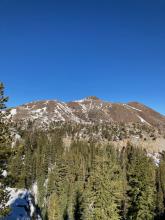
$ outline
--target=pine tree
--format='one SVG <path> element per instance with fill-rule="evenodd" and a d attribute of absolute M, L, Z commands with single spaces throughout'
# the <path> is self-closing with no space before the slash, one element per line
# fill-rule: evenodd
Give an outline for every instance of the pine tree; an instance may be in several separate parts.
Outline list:
<path fill-rule="evenodd" d="M 153 220 L 154 218 L 155 203 L 156 199 L 155 177 L 155 166 L 153 161 L 149 158 L 148 158 L 143 150 L 135 148 L 130 146 L 127 150 L 128 152 L 128 166 L 127 171 L 128 189 L 127 194 L 128 192 L 129 204 L 127 216 L 127 219 L 132 220 Z"/>
<path fill-rule="evenodd" d="M 165 209 L 164 204 L 164 198 L 161 182 L 160 167 L 161 165 L 162 167 L 162 163 L 160 166 L 160 163 L 158 169 L 157 167 L 156 178 L 156 190 L 157 192 L 156 197 L 157 195 L 156 200 L 156 208 L 155 212 L 156 216 L 156 220 L 160 220 L 165 218 L 165 212 L 164 214 Z"/>
<path fill-rule="evenodd" d="M 120 163 L 122 171 L 122 181 L 123 185 L 122 183 L 123 191 L 123 198 L 122 202 L 121 211 L 122 219 L 126 219 L 126 217 L 128 209 L 128 199 L 127 192 L 128 188 L 127 177 L 127 165 L 128 161 L 126 153 L 125 148 L 123 148 L 120 154 L 120 159 L 121 163 Z"/>
<path fill-rule="evenodd" d="M 5 185 L 4 183 L 5 179 L 3 176 L 3 171 L 6 170 L 7 170 L 7 160 L 10 154 L 10 145 L 9 147 L 10 139 L 10 134 L 8 125 L 5 122 L 5 118 L 6 114 L 3 110 L 6 108 L 5 103 L 7 102 L 8 98 L 4 96 L 4 87 L 2 83 L 0 83 L 0 217 L 4 216 L 9 213 L 9 208 L 5 206 L 6 203 L 8 199 L 8 195 L 6 191 L 5 190 Z"/>
<path fill-rule="evenodd" d="M 49 198 L 48 201 L 48 206 L 47 211 L 48 209 L 47 213 L 48 211 L 48 219 L 51 220 L 60 220 L 59 206 L 58 202 L 58 198 L 56 194 L 54 193 L 52 193 Z"/>
<path fill-rule="evenodd" d="M 157 189 L 157 195 L 156 212 L 156 219 L 160 220 L 161 218 L 161 220 L 165 219 L 165 152 L 162 152 L 161 155 L 159 166 L 157 170 L 157 177 L 156 181 L 157 185 L 156 183 Z"/>
<path fill-rule="evenodd" d="M 83 207 L 83 203 L 82 192 L 78 191 L 76 192 L 75 201 L 74 208 L 74 212 L 73 217 L 74 215 L 74 220 L 82 220 L 83 218 L 83 210 L 84 212 Z"/>
<path fill-rule="evenodd" d="M 84 208 L 83 219 L 94 220 L 103 220 L 101 219 L 109 220 L 120 220 L 120 211 L 121 201 L 123 197 L 122 181 L 121 176 L 121 171 L 120 167 L 117 162 L 117 160 L 114 156 L 112 152 L 105 151 L 104 149 L 99 149 L 94 162 L 93 167 L 84 192 L 84 202 L 85 204 Z M 107 148 L 111 148 L 109 145 Z"/>
<path fill-rule="evenodd" d="M 15 149 L 13 153 L 12 151 L 12 157 L 10 163 L 9 161 L 9 166 L 10 174 L 12 178 L 13 187 L 21 188 L 25 188 L 25 169 L 23 161 L 24 149 L 24 145 L 20 144 L 22 143 L 17 142 L 15 146 Z"/>

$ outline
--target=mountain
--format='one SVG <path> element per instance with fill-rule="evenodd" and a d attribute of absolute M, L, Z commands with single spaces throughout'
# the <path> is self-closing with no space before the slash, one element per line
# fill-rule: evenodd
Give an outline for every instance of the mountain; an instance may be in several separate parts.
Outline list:
<path fill-rule="evenodd" d="M 11 109 L 9 117 L 11 117 L 14 122 L 29 122 L 27 121 L 35 122 L 36 125 L 40 126 L 44 125 L 48 125 L 52 122 L 57 122 L 61 121 L 65 122 L 86 123 L 110 123 L 112 122 L 135 123 L 137 122 L 146 124 L 161 129 L 165 130 L 165 117 L 152 109 L 142 104 L 137 102 L 121 103 L 114 103 L 102 100 L 94 96 L 90 96 L 81 100 L 68 102 L 66 103 L 60 101 L 54 100 L 37 101 L 25 104 Z"/>
<path fill-rule="evenodd" d="M 1 175 L 4 177 L 6 184 L 4 189 L 8 190 L 9 200 L 5 204 L 10 206 L 10 211 L 4 220 L 14 219 L 97 219 L 97 213 L 100 219 L 134 219 L 134 217 L 144 213 L 144 219 L 152 219 L 156 216 L 163 216 L 163 218 L 155 218 L 156 219 L 164 219 L 164 201 L 165 195 L 164 185 L 165 179 L 163 175 L 165 164 L 165 117 L 152 109 L 138 102 L 120 103 L 114 103 L 102 100 L 94 96 L 90 96 L 80 100 L 65 103 L 57 100 L 49 100 L 37 101 L 29 103 L 9 109 L 7 116 L 10 126 L 12 151 Z M 129 206 L 125 209 L 123 202 Z M 135 214 L 132 214 L 132 209 Z"/>

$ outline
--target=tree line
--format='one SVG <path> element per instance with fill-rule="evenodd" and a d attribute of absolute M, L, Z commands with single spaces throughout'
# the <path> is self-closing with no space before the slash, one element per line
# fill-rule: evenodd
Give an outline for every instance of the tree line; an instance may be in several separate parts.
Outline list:
<path fill-rule="evenodd" d="M 165 153 L 161 153 L 159 166 L 153 159 L 147 156 L 147 152 L 140 147 L 135 147 L 128 143 L 126 147 L 120 150 L 109 144 L 105 145 L 97 143 L 81 141 L 72 141 L 70 147 L 66 147 L 63 142 L 63 133 L 58 129 L 46 132 L 24 132 L 23 137 L 23 141 L 17 142 L 16 150 L 13 155 L 9 167 L 11 178 L 15 187 L 22 188 L 30 188 L 35 183 L 37 183 L 38 189 L 38 205 L 42 212 L 43 219 L 56 220 L 54 219 L 91 220 L 111 219 L 114 220 L 123 219 L 137 220 L 164 219 L 165 183 Z"/>

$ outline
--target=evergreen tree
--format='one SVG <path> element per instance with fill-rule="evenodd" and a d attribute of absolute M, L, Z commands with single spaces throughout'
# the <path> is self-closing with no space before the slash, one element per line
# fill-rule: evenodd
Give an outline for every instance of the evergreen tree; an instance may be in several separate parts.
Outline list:
<path fill-rule="evenodd" d="M 157 193 L 156 196 L 156 211 L 155 209 L 156 218 L 154 219 L 159 220 L 160 220 L 165 218 L 165 216 L 164 209 L 165 211 L 164 204 L 164 198 L 161 182 L 161 178 L 160 171 L 161 171 L 160 167 L 162 167 L 162 162 L 160 162 L 158 169 L 157 167 L 156 178 L 156 189 Z"/>
<path fill-rule="evenodd" d="M 162 152 L 161 155 L 159 166 L 157 170 L 157 177 L 156 181 L 157 191 L 157 195 L 156 212 L 156 218 L 157 220 L 164 219 L 165 217 L 165 152 Z"/>
<path fill-rule="evenodd" d="M 48 209 L 47 207 L 48 213 L 48 219 L 51 220 L 60 220 L 59 206 L 58 202 L 58 198 L 56 194 L 54 193 L 52 193 L 49 198 L 48 201 Z"/>
<path fill-rule="evenodd" d="M 95 158 L 90 176 L 84 192 L 84 200 L 85 206 L 84 208 L 83 219 L 95 220 L 99 220 L 103 219 L 108 220 L 116 220 L 120 219 L 120 213 L 121 201 L 123 197 L 122 185 L 121 172 L 120 166 L 118 165 L 117 158 L 113 154 L 106 151 L 100 148 Z M 111 148 L 109 145 L 107 148 Z"/>
<path fill-rule="evenodd" d="M 82 193 L 79 191 L 77 191 L 76 194 L 74 208 L 74 220 L 82 220 L 83 218 L 83 210 L 84 212 L 83 207 L 83 202 Z"/>
<path fill-rule="evenodd" d="M 127 192 L 128 188 L 127 175 L 127 167 L 128 159 L 127 157 L 125 148 L 124 147 L 121 151 L 120 155 L 120 159 L 121 163 L 120 163 L 122 171 L 122 180 L 123 194 L 123 198 L 121 206 L 121 211 L 122 219 L 126 219 L 128 208 L 128 199 Z"/>
<path fill-rule="evenodd" d="M 150 220 L 154 219 L 155 202 L 156 198 L 155 177 L 155 166 L 152 160 L 146 156 L 146 154 L 143 150 L 130 146 L 129 145 L 127 150 L 128 156 L 128 166 L 127 171 L 128 189 L 127 194 L 128 192 L 129 204 L 127 216 L 127 219 L 134 220 Z"/>
<path fill-rule="evenodd" d="M 164 197 L 164 201 L 165 199 L 165 152 L 162 152 L 160 162 L 159 168 L 160 170 L 160 180 L 163 193 Z"/>
<path fill-rule="evenodd" d="M 10 135 L 9 128 L 6 121 L 6 123 L 5 124 L 5 119 L 6 113 L 3 111 L 1 110 L 4 110 L 6 106 L 5 107 L 5 102 L 7 102 L 8 98 L 4 96 L 4 87 L 2 83 L 0 83 L 0 217 L 4 216 L 5 215 L 9 212 L 9 208 L 5 206 L 6 203 L 8 199 L 8 195 L 6 191 L 5 190 L 5 182 L 4 184 L 5 179 L 3 175 L 3 171 L 6 170 L 7 170 L 7 161 L 10 154 L 10 144 L 9 146 L 10 140 Z"/>
<path fill-rule="evenodd" d="M 18 142 L 17 142 L 15 146 L 15 149 L 13 153 L 12 151 L 12 157 L 10 162 L 9 163 L 9 168 L 10 174 L 12 178 L 12 187 L 21 188 L 25 188 L 25 167 L 23 162 L 24 154 L 24 145 Z"/>

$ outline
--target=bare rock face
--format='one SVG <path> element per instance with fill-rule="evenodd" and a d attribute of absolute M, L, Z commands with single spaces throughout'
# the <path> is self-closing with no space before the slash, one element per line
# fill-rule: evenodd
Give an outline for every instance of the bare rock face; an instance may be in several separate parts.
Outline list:
<path fill-rule="evenodd" d="M 164 116 L 150 108 L 144 105 L 137 102 L 129 102 L 131 103 L 127 103 L 131 106 L 135 108 L 139 108 L 137 109 L 141 110 L 139 114 L 139 116 L 145 120 L 145 121 L 154 126 L 161 129 L 165 129 L 165 116 Z"/>
<path fill-rule="evenodd" d="M 81 100 L 66 103 L 55 100 L 38 101 L 25 104 L 17 107 L 10 110 L 10 116 L 14 122 L 18 123 L 21 122 L 25 122 L 29 121 L 34 122 L 39 125 L 46 124 L 48 125 L 53 122 L 63 122 L 86 123 L 109 123 L 114 122 L 133 123 L 137 122 L 147 124 L 147 125 L 156 127 L 156 128 L 165 130 L 165 117 L 157 112 L 146 106 L 137 102 L 121 103 L 115 103 L 104 101 L 94 96 L 90 96 Z"/>

